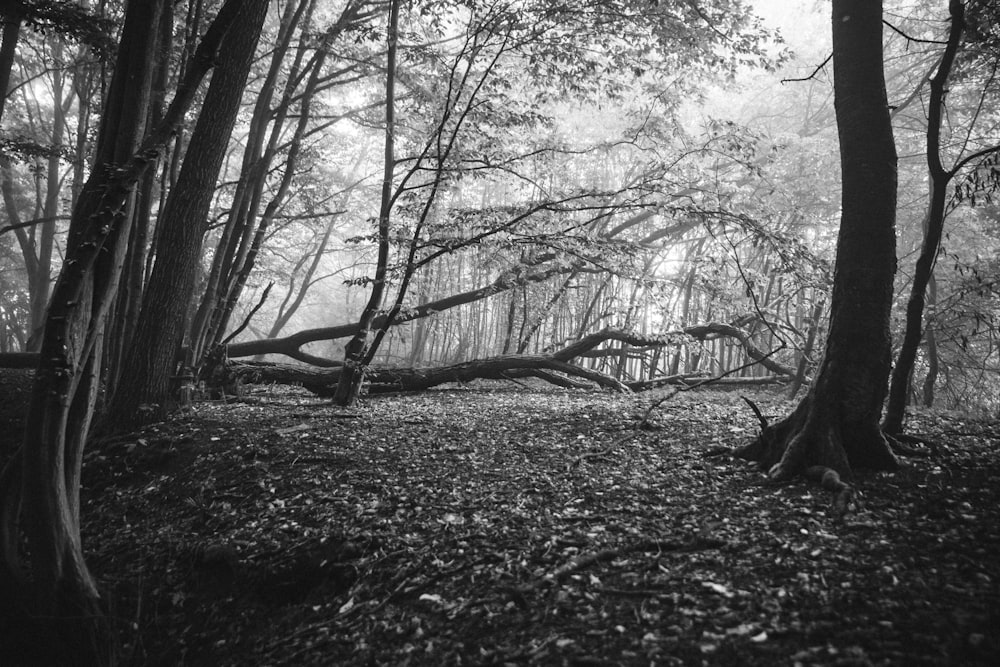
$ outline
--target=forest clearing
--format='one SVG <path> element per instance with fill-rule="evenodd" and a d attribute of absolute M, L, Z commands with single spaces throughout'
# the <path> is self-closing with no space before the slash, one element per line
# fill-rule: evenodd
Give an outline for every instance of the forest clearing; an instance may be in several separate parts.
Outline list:
<path fill-rule="evenodd" d="M 752 463 L 725 457 L 705 458 L 712 447 L 739 445 L 754 437 L 758 421 L 732 391 L 701 390 L 678 394 L 652 412 L 656 430 L 637 429 L 655 396 L 559 390 L 531 383 L 481 382 L 417 394 L 380 396 L 348 410 L 298 390 L 257 389 L 241 401 L 198 404 L 193 411 L 94 447 L 87 455 L 84 532 L 90 565 L 113 594 L 128 665 L 505 665 L 995 665 L 1000 652 L 1000 434 L 995 423 L 944 414 L 917 416 L 915 429 L 940 444 L 936 456 L 907 459 L 898 473 L 860 476 L 860 506 L 844 515 L 833 509 L 830 494 L 804 481 L 772 486 Z M 789 404 L 775 394 L 753 393 L 765 414 L 780 414 Z"/>

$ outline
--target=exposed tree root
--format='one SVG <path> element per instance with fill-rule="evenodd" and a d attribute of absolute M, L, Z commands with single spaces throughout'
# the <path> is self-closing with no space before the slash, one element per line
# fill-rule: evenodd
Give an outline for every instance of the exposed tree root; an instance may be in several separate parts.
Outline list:
<path fill-rule="evenodd" d="M 940 452 L 940 445 L 933 441 L 916 435 L 904 434 L 890 434 L 886 433 L 885 435 L 894 453 L 900 456 L 913 457 L 927 457 L 938 456 Z"/>
<path fill-rule="evenodd" d="M 742 400 L 747 403 L 758 419 L 760 427 L 762 433 L 768 426 L 768 421 L 759 408 L 753 401 L 745 396 L 741 396 Z"/>
<path fill-rule="evenodd" d="M 894 469 L 897 465 L 886 438 L 876 426 L 872 429 L 855 428 L 853 432 L 833 418 L 828 408 L 816 406 L 810 393 L 789 416 L 771 425 L 753 402 L 744 398 L 755 414 L 762 429 L 754 441 L 732 451 L 734 456 L 758 462 L 772 481 L 786 481 L 800 476 L 817 483 L 825 490 L 834 494 L 833 506 L 840 516 L 859 504 L 859 493 L 849 482 L 855 468 Z"/>

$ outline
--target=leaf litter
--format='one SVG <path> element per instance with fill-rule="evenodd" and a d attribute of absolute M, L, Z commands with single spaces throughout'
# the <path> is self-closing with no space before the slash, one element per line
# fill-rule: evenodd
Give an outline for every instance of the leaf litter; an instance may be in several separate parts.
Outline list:
<path fill-rule="evenodd" d="M 239 402 L 199 404 L 195 410 L 90 449 L 85 464 L 84 539 L 92 569 L 105 586 L 120 625 L 127 665 L 524 664 L 613 665 L 992 665 L 1000 663 L 1000 445 L 996 424 L 920 414 L 913 426 L 941 443 L 938 457 L 905 460 L 896 475 L 862 475 L 857 483 L 865 499 L 861 510 L 841 518 L 826 493 L 804 481 L 773 487 L 746 461 L 704 457 L 712 447 L 737 445 L 751 437 L 757 422 L 734 393 L 703 391 L 684 393 L 657 408 L 658 431 L 637 429 L 652 397 L 482 383 L 416 394 L 378 397 L 348 411 L 292 389 L 259 389 Z M 782 415 L 791 405 L 764 393 L 753 399 L 771 414 Z"/>

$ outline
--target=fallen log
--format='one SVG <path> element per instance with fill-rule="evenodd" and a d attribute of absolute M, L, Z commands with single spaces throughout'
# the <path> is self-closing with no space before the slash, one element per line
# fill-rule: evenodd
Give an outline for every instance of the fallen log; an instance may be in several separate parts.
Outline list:
<path fill-rule="evenodd" d="M 667 385 L 689 385 L 705 378 L 692 375 L 680 375 L 626 384 L 602 372 L 573 364 L 572 360 L 610 340 L 633 346 L 653 346 L 669 344 L 675 334 L 652 336 L 610 328 L 587 335 L 553 352 L 542 354 L 503 355 L 453 364 L 448 366 L 419 368 L 407 367 L 398 368 L 370 367 L 366 373 L 369 394 L 399 391 L 419 391 L 450 382 L 467 382 L 478 379 L 515 379 L 527 377 L 537 377 L 559 386 L 577 388 L 592 386 L 581 380 L 621 392 L 650 389 Z M 340 377 L 341 367 L 323 367 L 234 360 L 225 362 L 223 384 L 237 379 L 240 383 L 268 383 L 300 385 L 320 396 L 332 396 Z M 765 378 L 725 378 L 713 380 L 713 384 L 738 386 L 772 384 L 795 374 L 788 368 L 785 376 L 769 376 Z M 699 335 L 730 335 L 727 325 L 711 325 Z M 758 362 L 771 369 L 766 356 Z"/>
<path fill-rule="evenodd" d="M 602 387 L 629 393 L 627 385 L 603 373 L 571 364 L 545 355 L 508 355 L 465 362 L 442 367 L 424 368 L 369 368 L 365 376 L 369 393 L 379 393 L 423 390 L 451 382 L 468 382 L 478 379 L 508 379 L 530 377 L 538 377 L 554 384 L 576 388 L 594 386 L 575 381 L 571 378 L 582 378 Z M 300 385 L 318 396 L 332 396 L 339 380 L 341 368 L 320 368 L 301 365 L 229 361 L 225 367 L 225 374 L 244 383 L 268 383 Z"/>
<path fill-rule="evenodd" d="M 537 378 L 559 387 L 577 389 L 588 389 L 596 386 L 624 392 L 639 392 L 666 386 L 691 386 L 710 378 L 698 375 L 671 376 L 640 382 L 622 383 L 603 373 L 539 355 L 512 355 L 505 357 L 495 357 L 435 368 L 370 368 L 366 374 L 368 393 L 381 393 L 419 391 L 452 382 L 466 383 L 478 379 L 512 380 Z M 294 364 L 248 361 L 228 361 L 225 367 L 226 376 L 243 384 L 276 384 L 301 386 L 319 396 L 328 397 L 333 395 L 340 376 L 340 368 L 323 368 Z M 711 386 L 717 388 L 776 385 L 788 382 L 790 378 L 772 375 L 759 377 L 711 378 Z"/>
<path fill-rule="evenodd" d="M 634 392 L 646 391 L 668 386 L 690 387 L 706 381 L 712 387 L 749 387 L 779 385 L 789 383 L 793 379 L 783 375 L 770 375 L 755 377 L 714 377 L 702 374 L 681 374 L 641 381 L 630 382 L 626 385 Z"/>

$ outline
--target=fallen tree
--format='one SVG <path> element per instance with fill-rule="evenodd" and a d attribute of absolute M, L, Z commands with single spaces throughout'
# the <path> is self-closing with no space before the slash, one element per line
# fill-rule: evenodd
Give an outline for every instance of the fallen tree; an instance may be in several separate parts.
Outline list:
<path fill-rule="evenodd" d="M 419 391 L 450 382 L 469 382 L 476 379 L 517 379 L 529 377 L 538 377 L 562 386 L 589 387 L 593 385 L 572 381 L 574 377 L 584 378 L 600 386 L 623 392 L 629 391 L 628 386 L 606 374 L 553 359 L 545 355 L 504 355 L 441 367 L 425 368 L 384 368 L 370 367 L 366 375 L 368 393 L 400 391 Z M 305 366 L 252 361 L 248 362 L 230 362 L 226 367 L 226 375 L 243 383 L 268 383 L 300 385 L 320 396 L 333 397 L 342 369 L 323 369 Z M 564 376 L 556 375 L 551 371 L 563 372 Z"/>
<path fill-rule="evenodd" d="M 304 330 L 285 337 L 250 341 L 230 344 L 225 351 L 227 357 L 236 358 L 270 354 L 279 354 L 317 366 L 326 367 L 340 367 L 343 362 L 323 358 L 302 351 L 300 347 L 313 342 L 335 340 L 352 336 L 359 331 L 359 323 L 355 321 L 329 327 Z M 564 265 L 532 271 L 513 270 L 505 273 L 490 284 L 400 311 L 393 320 L 394 326 L 426 317 L 455 307 L 474 302 L 513 288 L 543 281 L 553 276 L 568 271 Z M 371 326 L 376 330 L 386 322 L 386 314 L 375 316 Z"/>
<path fill-rule="evenodd" d="M 694 373 L 672 375 L 650 380 L 626 383 L 600 371 L 573 364 L 571 360 L 584 355 L 602 343 L 613 340 L 628 345 L 649 348 L 675 344 L 677 331 L 661 336 L 650 336 L 614 329 L 605 329 L 590 334 L 556 351 L 543 354 L 501 355 L 439 367 L 370 368 L 366 375 L 369 393 L 396 391 L 419 391 L 450 382 L 468 382 L 478 379 L 517 379 L 535 377 L 560 386 L 574 388 L 597 386 L 623 392 L 646 390 L 669 385 L 689 385 L 706 380 L 706 376 Z M 224 365 L 223 383 L 267 383 L 301 385 L 319 396 L 331 396 L 340 378 L 341 368 L 336 368 L 262 362 L 229 361 Z M 749 344 L 757 354 L 747 354 L 766 367 L 779 369 L 778 374 L 761 377 L 740 377 L 716 379 L 713 384 L 735 386 L 774 384 L 791 380 L 795 370 L 778 364 L 750 343 L 749 336 L 728 325 L 712 324 L 690 329 L 701 336 L 733 335 L 729 331 L 734 330 L 746 349 Z"/>
<path fill-rule="evenodd" d="M 596 385 L 618 391 L 645 391 L 667 386 L 689 387 L 708 381 L 715 387 L 743 387 L 785 384 L 791 380 L 787 376 L 731 377 L 713 378 L 703 374 L 685 374 L 666 376 L 649 380 L 623 383 L 605 374 L 568 363 L 550 359 L 543 355 L 510 355 L 477 360 L 435 368 L 371 368 L 366 376 L 369 394 L 402 391 L 417 391 L 452 382 L 470 382 L 477 379 L 515 380 L 537 378 L 560 387 L 576 389 L 588 389 Z M 229 379 L 244 384 L 277 384 L 301 386 L 320 396 L 332 396 L 340 376 L 340 368 L 319 368 L 296 364 L 250 361 L 244 362 L 234 361 L 226 364 L 224 373 Z"/>
<path fill-rule="evenodd" d="M 752 340 L 750 334 L 731 324 L 712 322 L 691 326 L 657 336 L 651 336 L 609 329 L 585 337 L 566 349 L 574 349 L 578 345 L 584 345 L 582 351 L 569 357 L 560 356 L 563 360 L 582 355 L 606 340 L 616 340 L 635 347 L 653 348 L 666 346 L 685 336 L 701 341 L 730 337 L 740 343 L 748 357 L 777 375 L 795 377 L 796 369 L 771 359 L 772 353 L 763 352 Z M 301 345 L 322 340 L 334 340 L 352 335 L 357 331 L 358 324 L 354 322 L 335 326 L 301 331 L 287 337 L 230 344 L 224 352 L 229 359 L 267 354 L 281 354 L 300 361 L 324 368 L 339 368 L 343 362 L 312 355 L 301 351 Z M 396 325 L 428 316 L 438 312 L 482 298 L 485 293 L 493 293 L 510 288 L 507 282 L 499 280 L 488 286 L 432 302 L 404 311 L 394 319 Z M 544 279 L 542 273 L 533 277 L 532 281 Z M 591 345 L 593 336 L 605 336 Z M 382 320 L 376 317 L 376 325 Z"/>
<path fill-rule="evenodd" d="M 702 373 L 689 373 L 665 376 L 649 380 L 630 382 L 626 384 L 633 392 L 646 391 L 667 386 L 688 387 L 692 388 L 699 385 L 710 384 L 714 387 L 725 387 L 729 388 L 769 386 L 787 384 L 792 379 L 784 375 L 772 375 L 745 377 L 713 376 Z"/>

